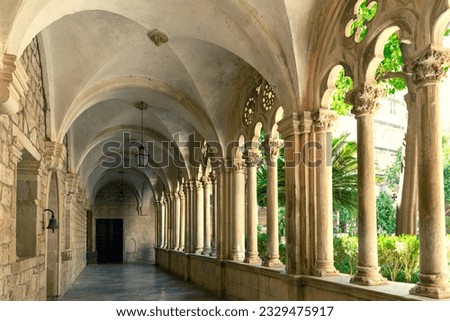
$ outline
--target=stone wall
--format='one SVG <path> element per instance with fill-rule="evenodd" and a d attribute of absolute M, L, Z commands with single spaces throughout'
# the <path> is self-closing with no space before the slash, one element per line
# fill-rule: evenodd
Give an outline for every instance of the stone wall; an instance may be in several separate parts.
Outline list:
<path fill-rule="evenodd" d="M 123 262 L 154 262 L 155 258 L 154 248 L 156 239 L 154 225 L 155 227 L 155 213 L 153 208 L 142 210 L 139 207 L 136 195 L 131 190 L 127 185 L 123 186 L 123 191 L 125 196 L 123 202 L 119 202 L 118 197 L 120 190 L 120 184 L 110 183 L 101 189 L 97 194 L 93 208 L 94 224 L 96 219 L 123 219 Z M 93 237 L 95 240 L 95 231 Z"/>
<path fill-rule="evenodd" d="M 28 78 L 28 89 L 20 102 L 20 111 L 14 115 L 0 115 L 0 189 L 1 193 L 0 214 L 0 300 L 46 300 L 48 296 L 60 296 L 67 291 L 86 264 L 86 225 L 85 200 L 82 196 L 70 209 L 70 213 L 66 218 L 63 214 L 65 210 L 65 182 L 66 170 L 64 164 L 51 168 L 47 165 L 46 152 L 47 137 L 46 114 L 47 108 L 43 86 L 42 70 L 38 42 L 36 37 L 25 50 L 17 63 L 22 66 Z M 43 210 L 50 207 L 54 210 L 61 228 L 52 233 L 46 229 L 49 217 Z M 17 245 L 20 240 L 21 231 L 29 231 L 35 240 L 25 243 L 26 248 Z M 65 244 L 65 232 L 70 233 L 70 244 Z M 66 219 L 70 220 L 70 230 L 64 230 Z M 26 211 L 27 221 L 17 218 Z M 65 155 L 59 160 L 66 163 Z M 52 173 L 56 173 L 56 179 L 52 180 Z M 50 249 L 53 259 L 49 263 Z M 18 256 L 17 249 L 23 254 Z M 53 186 L 50 192 L 51 181 Z M 21 189 L 17 190 L 20 184 Z"/>
<path fill-rule="evenodd" d="M 234 300 L 263 301 L 280 301 L 284 300 L 305 301 L 382 300 L 386 301 L 423 300 L 423 297 L 409 295 L 410 284 L 395 282 L 389 282 L 387 285 L 368 287 L 351 284 L 349 275 L 343 275 L 331 277 L 319 277 L 295 275 L 287 275 L 283 267 L 279 268 L 268 268 L 257 265 L 252 265 L 234 261 L 221 261 L 214 258 L 193 254 L 189 254 L 157 248 L 156 253 L 156 264 L 160 267 L 171 272 L 182 279 L 187 280 L 210 291 L 219 297 Z"/>

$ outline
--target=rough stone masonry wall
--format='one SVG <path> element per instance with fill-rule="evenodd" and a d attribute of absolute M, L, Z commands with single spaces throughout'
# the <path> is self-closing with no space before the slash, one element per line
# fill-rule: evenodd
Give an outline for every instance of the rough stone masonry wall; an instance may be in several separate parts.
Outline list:
<path fill-rule="evenodd" d="M 2 149 L 0 164 L 1 207 L 0 220 L 0 300 L 42 300 L 46 298 L 45 244 L 45 235 L 43 230 L 38 228 L 36 235 L 36 257 L 18 260 L 16 256 L 16 242 L 15 238 L 16 232 L 16 199 L 15 195 L 16 185 L 16 172 L 17 160 L 14 156 L 13 145 L 13 130 L 14 126 L 27 137 L 32 146 L 42 155 L 44 144 L 44 100 L 42 90 L 42 81 L 40 63 L 36 39 L 29 46 L 24 52 L 20 60 L 29 78 L 29 90 L 21 101 L 21 112 L 10 116 L 0 116 L 0 137 Z M 42 208 L 45 197 L 44 173 L 40 171 L 38 191 L 38 208 Z M 39 216 L 35 220 L 39 222 Z"/>
<path fill-rule="evenodd" d="M 20 110 L 16 115 L 0 115 L 0 189 L 1 193 L 0 212 L 0 300 L 45 300 L 47 296 L 46 245 L 46 231 L 43 226 L 43 209 L 47 207 L 48 193 L 49 171 L 45 168 L 44 157 L 46 136 L 45 131 L 45 101 L 43 87 L 41 63 L 37 39 L 34 39 L 24 51 L 20 61 L 26 72 L 29 79 L 28 85 L 29 89 L 20 102 Z M 38 185 L 37 189 L 36 238 L 36 253 L 34 257 L 17 259 L 16 254 L 16 218 L 17 158 L 13 155 L 17 155 L 14 136 L 19 136 L 26 141 L 27 149 L 34 149 L 34 155 L 39 157 L 40 165 L 37 175 Z M 71 214 L 71 259 L 64 263 L 60 271 L 59 281 L 61 285 L 60 294 L 64 292 L 73 282 L 85 265 L 86 241 L 86 223 L 84 207 L 76 203 Z M 64 188 L 59 188 L 58 202 L 64 202 Z M 64 186 L 64 179 L 65 173 L 58 173 L 59 186 Z M 62 253 L 58 253 L 58 265 L 62 260 Z M 60 240 L 64 239 L 64 232 L 60 230 Z M 62 241 L 59 248 L 63 250 L 65 245 Z"/>

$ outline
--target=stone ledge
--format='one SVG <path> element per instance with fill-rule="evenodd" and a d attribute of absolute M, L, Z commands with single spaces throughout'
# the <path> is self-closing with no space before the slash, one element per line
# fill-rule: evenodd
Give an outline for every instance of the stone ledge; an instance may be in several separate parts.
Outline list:
<path fill-rule="evenodd" d="M 444 300 L 438 300 L 409 294 L 409 290 L 415 285 L 413 284 L 389 281 L 387 285 L 366 286 L 350 283 L 350 275 L 341 274 L 340 276 L 328 277 L 300 276 L 299 282 L 302 287 L 309 287 L 352 297 L 353 298 L 361 300 L 379 300 L 386 301 L 390 300 L 399 301 L 450 301 L 450 299 Z"/>

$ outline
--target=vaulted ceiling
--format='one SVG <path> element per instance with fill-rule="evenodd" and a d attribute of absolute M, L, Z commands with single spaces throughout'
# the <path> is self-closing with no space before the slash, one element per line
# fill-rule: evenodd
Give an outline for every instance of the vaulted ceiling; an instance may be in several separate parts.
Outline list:
<path fill-rule="evenodd" d="M 5 51 L 19 55 L 36 34 L 39 39 L 45 77 L 48 108 L 49 135 L 53 141 L 67 141 L 70 170 L 79 174 L 92 199 L 104 184 L 118 179 L 118 172 L 123 166 L 104 166 L 108 157 L 105 143 L 112 142 L 126 143 L 140 141 L 141 112 L 134 106 L 138 102 L 145 102 L 149 107 L 143 111 L 143 141 L 154 142 L 153 158 L 160 160 L 164 152 L 172 156 L 175 149 L 187 160 L 188 150 L 176 144 L 169 149 L 159 146 L 162 141 L 172 141 L 175 135 L 182 141 L 187 141 L 189 135 L 193 133 L 202 140 L 224 143 L 234 137 L 228 120 L 240 109 L 234 105 L 238 81 L 245 71 L 253 68 L 272 84 L 286 106 L 298 103 L 302 78 L 306 63 L 295 58 L 307 56 L 307 41 L 299 38 L 306 36 L 315 1 L 276 0 L 129 0 L 125 1 L 95 0 L 64 1 L 60 0 L 6 0 L 5 5 L 11 7 L 11 12 L 17 12 L 9 34 Z M 126 169 L 127 179 L 140 195 L 158 184 L 173 188 L 179 171 L 174 168 L 141 169 L 131 166 Z M 120 153 L 109 151 L 109 157 L 119 156 L 131 160 L 138 149 L 132 148 Z M 153 33 L 164 40 L 160 43 L 150 38 Z M 186 174 L 195 175 L 195 169 L 188 167 Z"/>

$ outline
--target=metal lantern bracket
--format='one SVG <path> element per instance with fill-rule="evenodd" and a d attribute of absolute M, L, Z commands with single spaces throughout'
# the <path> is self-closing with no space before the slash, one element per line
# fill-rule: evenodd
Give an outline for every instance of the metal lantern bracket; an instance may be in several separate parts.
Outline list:
<path fill-rule="evenodd" d="M 44 209 L 43 212 L 50 212 L 51 214 L 51 218 L 49 219 L 49 223 L 47 227 L 47 229 L 51 229 L 54 234 L 54 232 L 55 229 L 59 229 L 59 226 L 55 217 L 55 216 L 54 212 L 50 209 Z M 45 216 L 44 214 L 44 218 L 43 222 L 45 222 Z"/>

